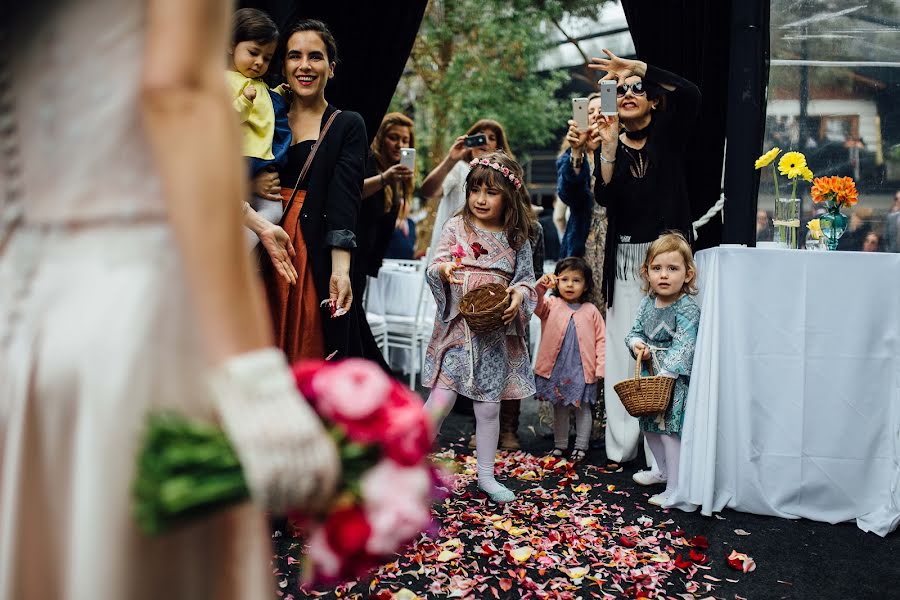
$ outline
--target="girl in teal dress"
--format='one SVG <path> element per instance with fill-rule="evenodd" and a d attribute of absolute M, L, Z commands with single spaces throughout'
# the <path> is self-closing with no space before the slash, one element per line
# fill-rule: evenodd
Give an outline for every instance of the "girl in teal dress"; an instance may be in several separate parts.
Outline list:
<path fill-rule="evenodd" d="M 640 429 L 644 434 L 657 465 L 656 469 L 635 473 L 633 480 L 642 485 L 666 483 L 665 492 L 652 496 L 648 502 L 662 507 L 677 489 L 681 431 L 701 310 L 692 297 L 696 292 L 696 267 L 689 244 L 680 233 L 666 233 L 651 243 L 640 273 L 649 286 L 649 295 L 642 300 L 633 326 L 625 341 L 635 359 L 640 351 L 644 361 L 652 360 L 655 374 L 675 378 L 673 395 L 666 412 L 639 418 Z M 648 376 L 649 370 L 645 361 L 641 372 Z"/>

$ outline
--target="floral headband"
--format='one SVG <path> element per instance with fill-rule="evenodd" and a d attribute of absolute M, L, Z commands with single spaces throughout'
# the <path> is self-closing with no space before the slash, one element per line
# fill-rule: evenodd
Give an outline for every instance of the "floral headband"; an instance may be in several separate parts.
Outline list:
<path fill-rule="evenodd" d="M 521 188 L 522 184 L 519 178 L 507 167 L 501 165 L 497 162 L 491 162 L 486 158 L 478 159 L 476 158 L 471 160 L 469 164 L 470 168 L 473 168 L 477 166 L 485 166 L 499 172 L 512 183 L 517 190 Z"/>

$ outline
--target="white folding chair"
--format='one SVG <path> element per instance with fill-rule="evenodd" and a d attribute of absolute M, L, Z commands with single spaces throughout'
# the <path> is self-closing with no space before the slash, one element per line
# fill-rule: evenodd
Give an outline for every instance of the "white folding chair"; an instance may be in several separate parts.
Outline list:
<path fill-rule="evenodd" d="M 370 280 L 363 295 L 362 303 L 371 332 L 379 349 L 387 362 L 389 360 L 387 344 L 387 323 L 384 316 L 371 311 L 369 307 L 369 294 L 372 282 Z"/>
<path fill-rule="evenodd" d="M 416 374 L 421 371 L 423 360 L 423 332 L 426 328 L 425 321 L 427 285 L 425 279 L 425 271 L 429 261 L 427 256 L 417 261 L 399 260 L 385 260 L 385 264 L 389 262 L 398 267 L 413 268 L 419 279 L 418 296 L 414 315 L 402 315 L 384 314 L 387 324 L 386 341 L 387 349 L 396 348 L 405 350 L 409 352 L 408 370 L 409 374 L 409 387 L 415 391 Z"/>

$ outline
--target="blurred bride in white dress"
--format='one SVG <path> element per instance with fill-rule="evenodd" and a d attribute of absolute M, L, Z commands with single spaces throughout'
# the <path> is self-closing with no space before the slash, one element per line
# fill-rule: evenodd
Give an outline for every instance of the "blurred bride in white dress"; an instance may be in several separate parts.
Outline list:
<path fill-rule="evenodd" d="M 284 356 L 272 348 L 263 299 L 242 244 L 241 202 L 245 194 L 237 131 L 222 77 L 230 5 L 216 0 L 60 0 L 7 7 L 0 28 L 0 600 L 41 598 L 74 600 L 274 598 L 270 542 L 263 508 L 276 512 L 288 506 L 316 508 L 329 499 L 337 474 L 336 450 L 292 384 Z M 254 501 L 154 539 L 142 537 L 132 523 L 130 486 L 146 411 L 160 407 L 220 422 L 230 435 L 242 461 Z"/>

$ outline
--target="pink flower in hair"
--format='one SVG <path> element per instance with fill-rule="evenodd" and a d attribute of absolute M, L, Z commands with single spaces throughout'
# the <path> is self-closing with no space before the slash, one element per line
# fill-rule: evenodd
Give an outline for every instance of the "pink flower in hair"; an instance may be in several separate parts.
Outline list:
<path fill-rule="evenodd" d="M 506 177 L 510 176 L 510 172 L 509 168 L 504 166 L 503 168 L 502 166 L 501 173 Z"/>

